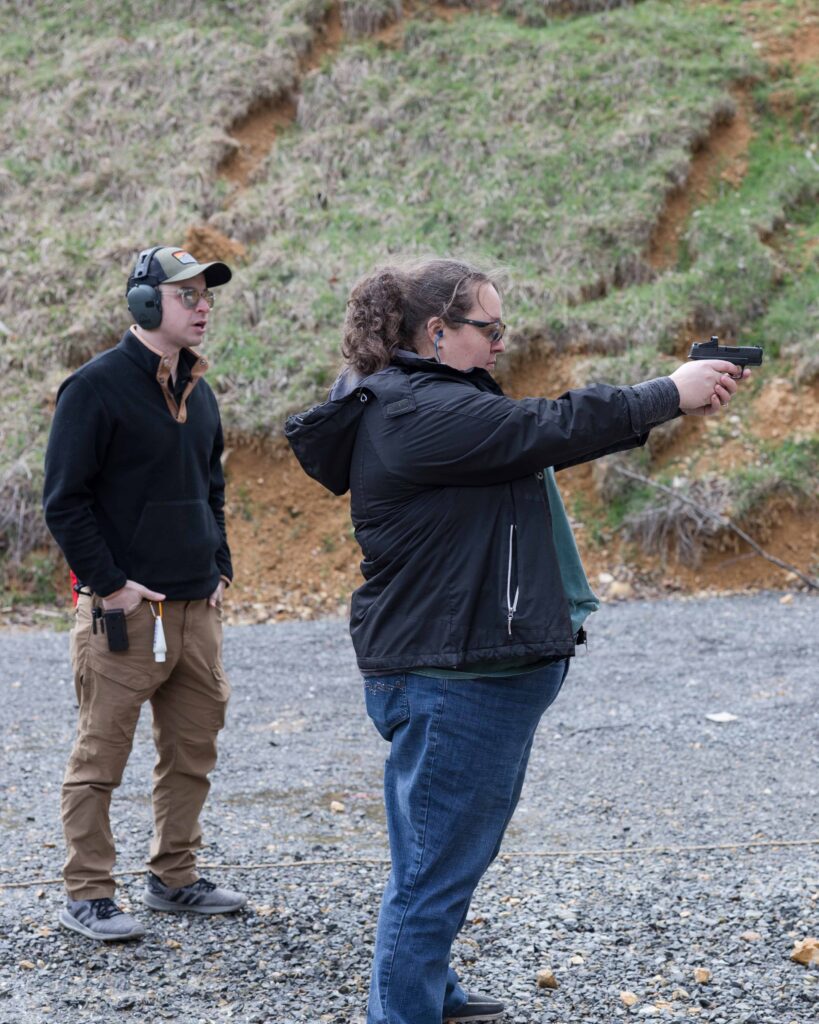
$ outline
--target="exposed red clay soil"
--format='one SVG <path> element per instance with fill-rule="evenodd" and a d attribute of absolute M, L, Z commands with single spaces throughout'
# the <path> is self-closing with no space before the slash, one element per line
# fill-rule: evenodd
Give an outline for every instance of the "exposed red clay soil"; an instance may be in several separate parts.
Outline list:
<path fill-rule="evenodd" d="M 270 151 L 279 132 L 295 122 L 297 105 L 293 97 L 287 95 L 273 99 L 266 99 L 253 106 L 248 113 L 232 126 L 231 133 L 239 147 L 219 166 L 220 174 L 235 185 L 243 187 L 249 183 L 253 173 Z"/>
<path fill-rule="evenodd" d="M 226 236 L 210 225 L 190 226 L 184 240 L 184 247 L 201 262 L 214 261 L 224 261 L 230 263 L 241 262 L 246 255 L 246 249 L 243 244 Z"/>

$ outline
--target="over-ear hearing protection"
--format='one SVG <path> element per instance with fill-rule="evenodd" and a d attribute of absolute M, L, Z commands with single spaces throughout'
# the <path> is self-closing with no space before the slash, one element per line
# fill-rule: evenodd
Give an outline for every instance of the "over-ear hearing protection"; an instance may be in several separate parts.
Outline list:
<path fill-rule="evenodd" d="M 150 274 L 150 267 L 153 256 L 163 246 L 155 246 L 140 253 L 133 273 L 129 280 L 126 294 L 128 307 L 138 325 L 147 330 L 154 330 L 160 326 L 162 318 L 162 308 L 161 295 L 155 275 Z"/>

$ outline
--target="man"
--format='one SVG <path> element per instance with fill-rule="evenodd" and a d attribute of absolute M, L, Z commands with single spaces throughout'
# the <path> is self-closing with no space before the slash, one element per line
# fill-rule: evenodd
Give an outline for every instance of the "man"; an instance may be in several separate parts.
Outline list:
<path fill-rule="evenodd" d="M 157 758 L 153 775 L 154 830 L 144 902 L 151 910 L 221 914 L 239 909 L 247 898 L 198 877 L 194 855 L 202 840 L 198 820 L 208 789 L 229 693 L 221 656 L 221 601 L 233 574 L 224 521 L 223 437 L 216 399 L 203 377 L 209 363 L 197 350 L 205 336 L 214 297 L 210 289 L 228 283 L 232 271 L 220 261 L 201 264 L 183 249 L 156 247 L 142 251 L 127 284 L 127 301 L 135 322 L 117 345 L 80 367 L 60 388 L 46 456 L 44 503 L 46 522 L 78 580 L 79 597 L 71 646 L 79 713 L 77 734 L 62 787 L 62 816 L 68 851 L 64 874 L 68 898 L 59 922 L 87 937 L 105 941 L 140 938 L 145 928 L 113 902 L 115 849 L 109 821 L 110 796 L 121 781 L 142 704 L 151 701 Z"/>

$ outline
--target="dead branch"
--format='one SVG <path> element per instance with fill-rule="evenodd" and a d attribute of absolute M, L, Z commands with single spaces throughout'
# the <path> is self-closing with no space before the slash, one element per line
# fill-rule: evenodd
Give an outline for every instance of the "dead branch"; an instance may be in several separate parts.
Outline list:
<path fill-rule="evenodd" d="M 732 531 L 743 540 L 759 555 L 770 562 L 787 571 L 791 572 L 804 582 L 810 589 L 819 590 L 819 581 L 807 575 L 791 564 L 780 559 L 766 551 L 750 536 L 726 516 L 714 512 L 667 486 L 659 483 L 644 475 L 614 464 L 611 468 L 618 473 L 643 484 L 652 487 L 669 495 L 674 499 L 693 508 L 701 515 L 718 523 L 723 527 Z"/>

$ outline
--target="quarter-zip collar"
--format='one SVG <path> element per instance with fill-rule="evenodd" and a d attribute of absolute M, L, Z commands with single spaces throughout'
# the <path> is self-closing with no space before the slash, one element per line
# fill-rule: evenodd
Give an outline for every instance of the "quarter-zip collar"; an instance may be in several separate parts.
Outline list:
<path fill-rule="evenodd" d="M 161 390 L 169 411 L 177 423 L 184 424 L 187 419 L 187 400 L 201 377 L 205 374 L 209 366 L 208 359 L 189 348 L 180 349 L 179 357 L 180 363 L 184 362 L 190 372 L 190 378 L 177 404 L 171 385 L 170 359 L 153 350 L 129 329 L 116 347 L 156 380 Z"/>

